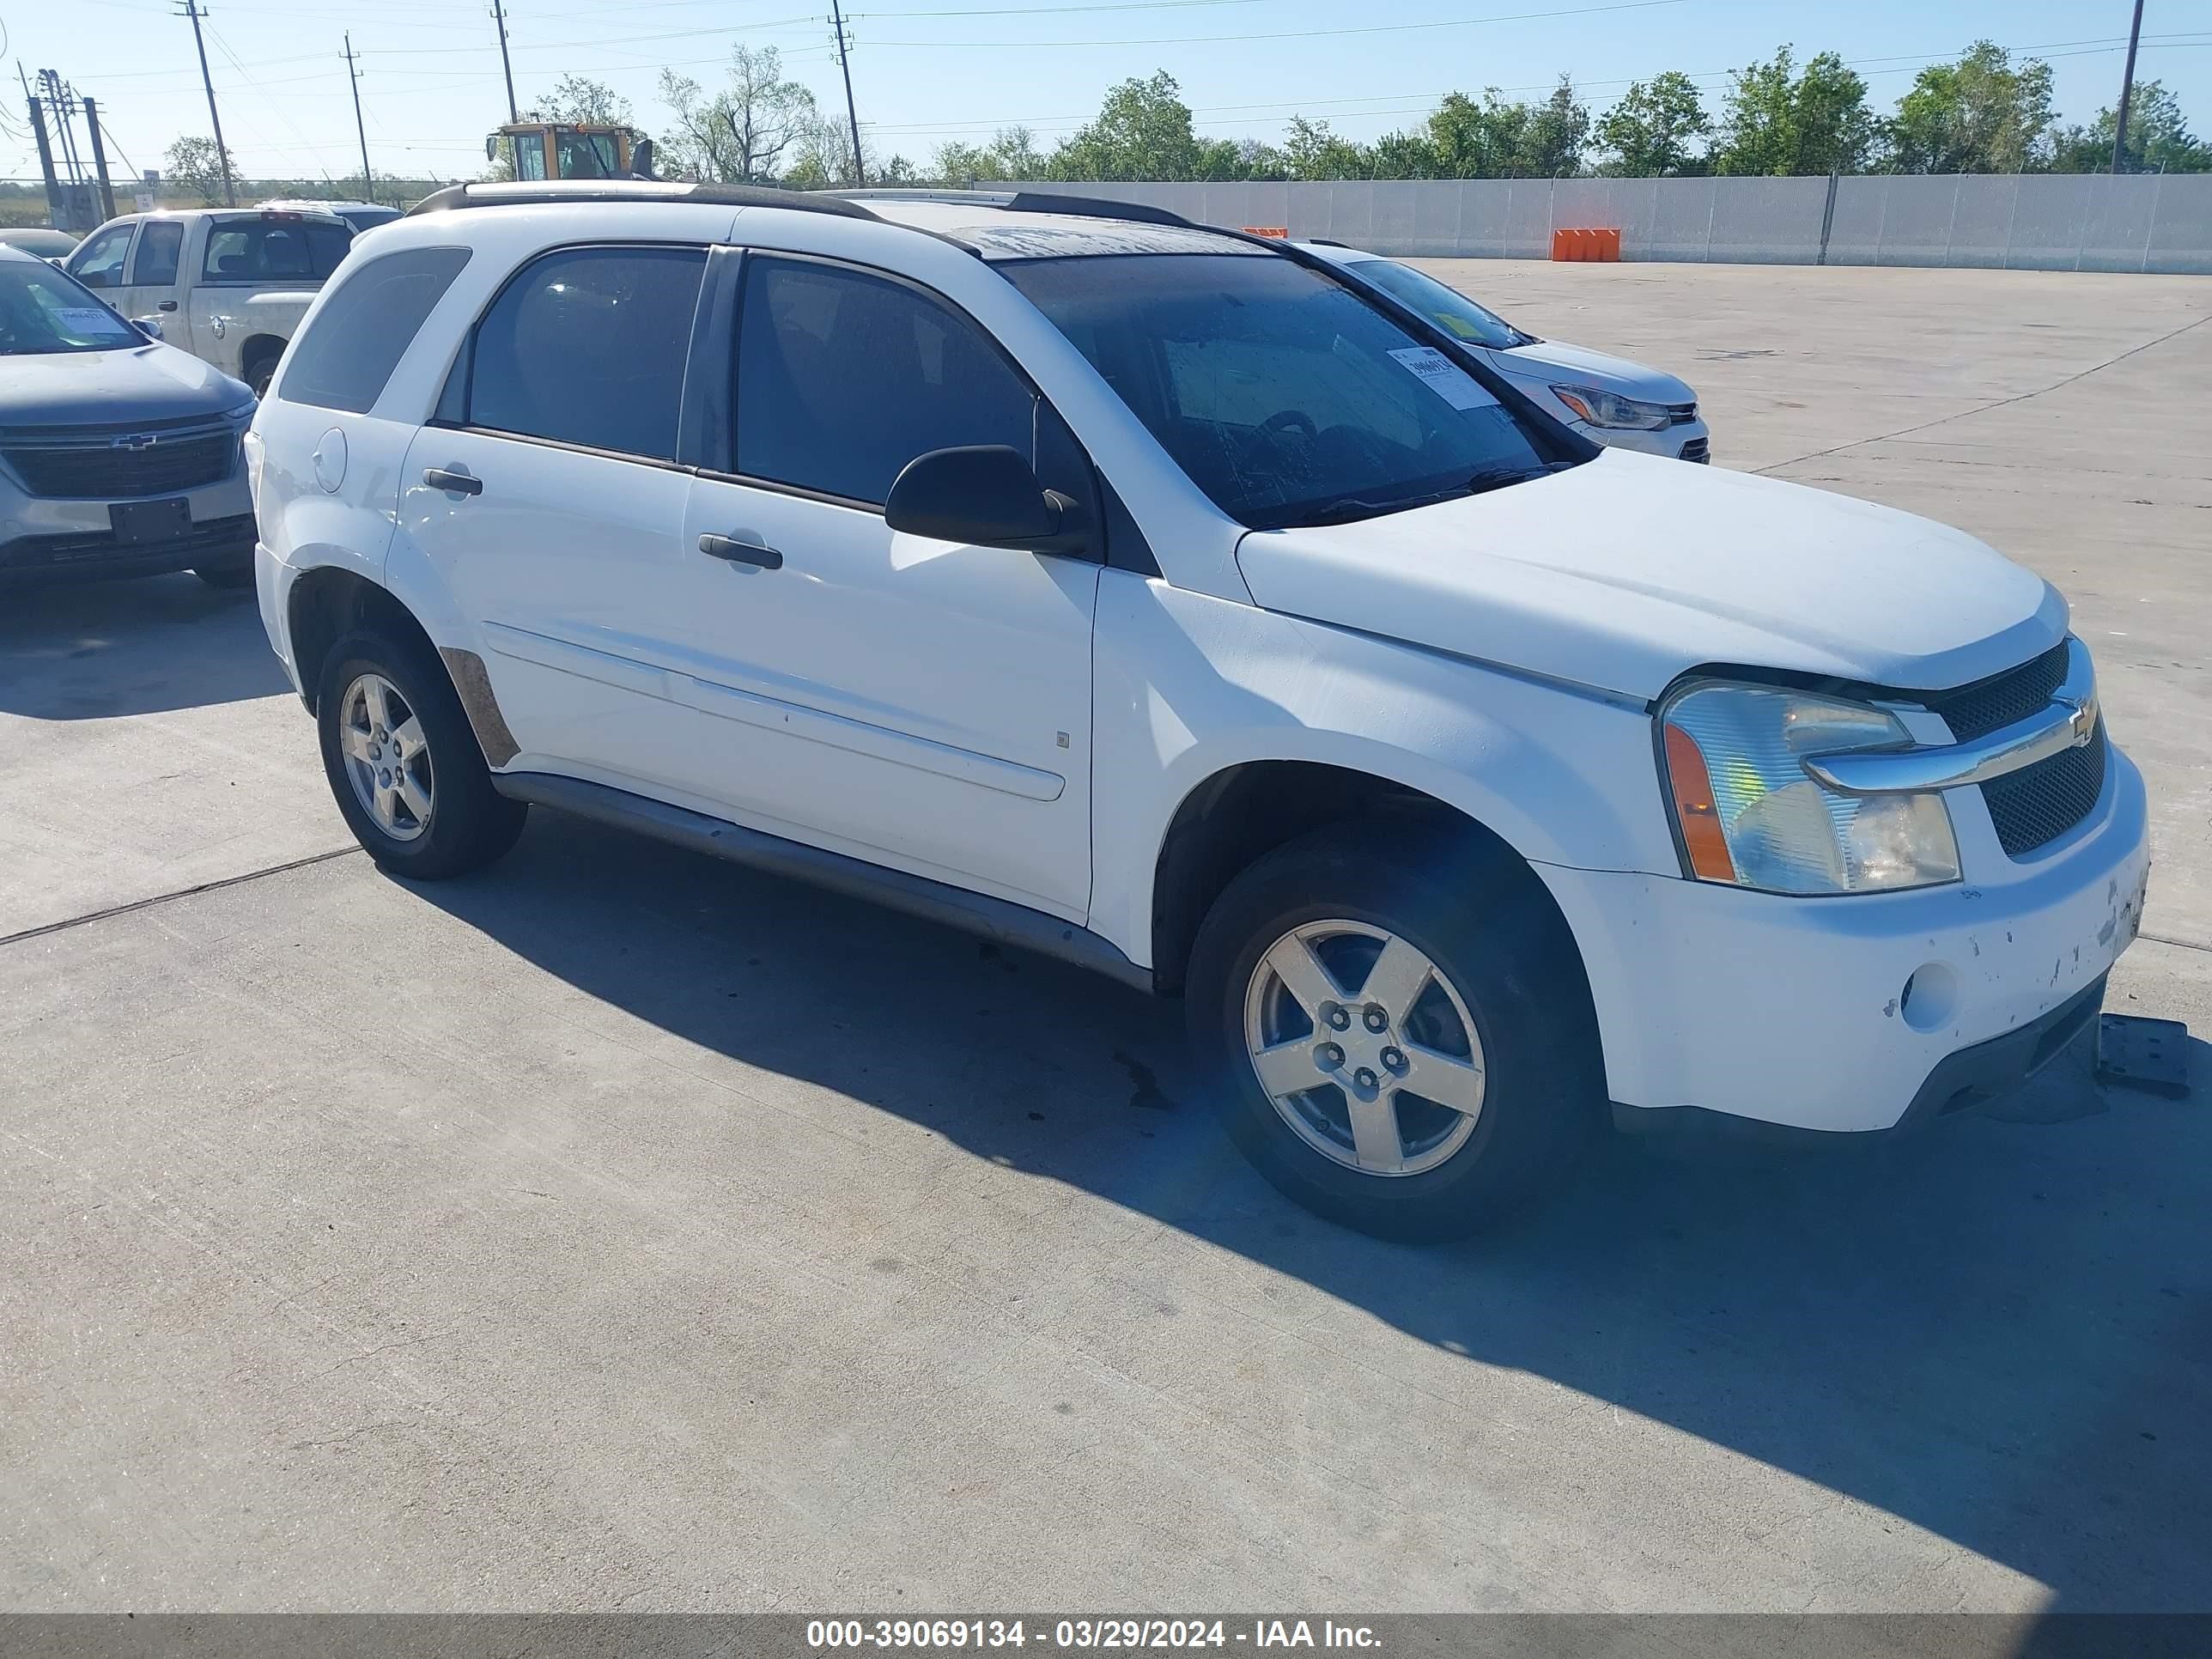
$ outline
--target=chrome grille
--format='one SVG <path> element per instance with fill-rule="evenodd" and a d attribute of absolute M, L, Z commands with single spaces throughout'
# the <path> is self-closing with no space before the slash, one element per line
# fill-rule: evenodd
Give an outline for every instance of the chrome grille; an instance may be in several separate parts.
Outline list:
<path fill-rule="evenodd" d="M 12 434 L 0 442 L 0 455 L 31 495 L 36 497 L 114 501 L 181 494 L 229 477 L 237 460 L 238 433 L 230 424 L 202 424 L 184 430 L 141 428 L 58 429 L 42 434 Z"/>
<path fill-rule="evenodd" d="M 2100 715 L 2088 744 L 2068 750 L 2010 775 L 1980 786 L 2001 845 L 2008 856 L 2017 860 L 2057 840 L 2087 817 L 2100 797 L 2106 770 L 2106 734 Z M 1927 707 L 1943 716 L 1956 741 L 1969 741 L 2031 716 L 2047 706 L 2067 674 L 2070 641 L 2063 641 L 2034 659 L 1998 676 L 1948 691 L 1913 694 Z"/>

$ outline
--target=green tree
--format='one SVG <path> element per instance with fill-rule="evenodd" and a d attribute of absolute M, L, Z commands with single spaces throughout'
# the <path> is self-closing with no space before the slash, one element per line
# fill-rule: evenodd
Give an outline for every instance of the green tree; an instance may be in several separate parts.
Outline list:
<path fill-rule="evenodd" d="M 1648 82 L 1637 82 L 1594 126 L 1595 138 L 1613 157 L 1602 170 L 1622 176 L 1649 177 L 1702 173 L 1706 168 L 1699 142 L 1711 126 L 1696 84 L 1683 72 L 1669 70 Z"/>
<path fill-rule="evenodd" d="M 2130 93 L 2125 166 L 2129 171 L 2196 173 L 2212 171 L 2212 143 L 2197 138 L 2190 133 L 2177 98 L 2159 82 L 2135 82 Z M 2092 124 L 2065 128 L 2056 138 L 2051 164 L 2056 170 L 2069 172 L 2103 172 L 2112 166 L 2118 113 L 2106 106 Z"/>
<path fill-rule="evenodd" d="M 1035 180 L 1044 177 L 1046 157 L 1036 149 L 1031 130 L 1024 125 L 1000 129 L 988 145 L 949 143 L 939 148 L 934 161 L 934 177 L 945 183 L 957 185 Z"/>
<path fill-rule="evenodd" d="M 1589 144 L 1591 123 L 1589 110 L 1575 95 L 1571 82 L 1564 75 L 1552 95 L 1541 104 L 1504 101 L 1496 88 L 1486 88 L 1480 104 L 1457 92 L 1447 95 L 1426 123 L 1426 146 L 1437 178 L 1571 177 L 1580 172 L 1581 157 Z"/>
<path fill-rule="evenodd" d="M 182 191 L 199 196 L 205 204 L 214 205 L 223 198 L 223 161 L 228 161 L 230 175 L 234 180 L 240 176 L 235 157 L 225 149 L 220 155 L 212 137 L 183 137 L 170 144 L 165 156 L 165 179 Z"/>
<path fill-rule="evenodd" d="M 1179 82 L 1164 70 L 1146 79 L 1132 77 L 1109 89 L 1096 118 L 1060 144 L 1049 158 L 1048 176 L 1058 180 L 1184 180 L 1206 177 L 1221 158 L 1206 155 L 1193 131 L 1191 110 L 1180 98 Z M 1233 162 L 1235 146 L 1227 146 Z"/>
<path fill-rule="evenodd" d="M 549 94 L 528 110 L 528 119 L 579 125 L 627 126 L 630 125 L 633 112 L 630 101 L 604 82 L 587 76 L 571 74 L 560 77 Z"/>
<path fill-rule="evenodd" d="M 710 94 L 695 80 L 664 70 L 659 81 L 660 96 L 675 118 L 659 169 L 665 177 L 684 176 L 710 182 L 773 183 L 787 161 L 821 123 L 813 94 L 803 85 L 782 76 L 779 52 L 773 46 L 755 49 L 739 44 L 732 52 L 727 81 L 720 90 Z"/>
<path fill-rule="evenodd" d="M 1734 73 L 1712 166 L 1717 173 L 1744 175 L 1790 175 L 1860 171 L 1864 167 L 1878 133 L 1878 124 L 1866 105 L 1867 83 L 1832 52 L 1820 53 L 1796 73 L 1790 47 L 1784 46 L 1772 58 Z"/>
<path fill-rule="evenodd" d="M 1356 179 L 1370 176 L 1369 158 L 1356 143 L 1334 134 L 1327 121 L 1292 116 L 1281 149 L 1289 177 L 1296 181 Z"/>
<path fill-rule="evenodd" d="M 1889 125 L 1890 165 L 1895 171 L 1921 173 L 2020 173 L 2045 164 L 2052 149 L 2051 70 L 2047 64 L 2030 58 L 2014 68 L 2005 48 L 1980 40 L 1955 63 L 1925 67 L 1900 100 L 1897 115 Z"/>

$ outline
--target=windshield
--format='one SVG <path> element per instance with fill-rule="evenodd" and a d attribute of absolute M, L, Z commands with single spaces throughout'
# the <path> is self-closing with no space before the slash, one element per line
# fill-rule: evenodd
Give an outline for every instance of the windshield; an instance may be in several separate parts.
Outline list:
<path fill-rule="evenodd" d="M 1545 464 L 1517 423 L 1489 392 L 1443 351 L 1416 338 L 1340 283 L 1279 255 L 1153 253 L 1007 262 L 997 267 L 1078 347 L 1191 478 L 1225 513 L 1254 529 L 1375 515 L 1543 471 Z"/>
<path fill-rule="evenodd" d="M 1502 349 L 1532 342 L 1532 338 L 1456 290 L 1413 268 L 1390 259 L 1361 260 L 1347 267 L 1357 277 L 1369 282 L 1426 317 L 1458 338 L 1492 349 Z"/>
<path fill-rule="evenodd" d="M 44 264 L 10 259 L 0 262 L 0 355 L 41 355 L 135 348 L 146 343 L 145 338 L 86 289 L 57 268 Z"/>

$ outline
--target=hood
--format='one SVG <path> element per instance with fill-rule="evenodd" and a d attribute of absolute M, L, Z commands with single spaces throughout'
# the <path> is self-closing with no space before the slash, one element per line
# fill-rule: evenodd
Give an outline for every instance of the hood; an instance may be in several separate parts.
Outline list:
<path fill-rule="evenodd" d="M 1501 371 L 1516 379 L 1537 381 L 1547 386 L 1559 383 L 1583 384 L 1643 401 L 1668 404 L 1694 403 L 1697 395 L 1688 385 L 1674 375 L 1631 361 L 1560 342 L 1547 340 L 1494 352 L 1493 359 Z"/>
<path fill-rule="evenodd" d="M 1608 448 L 1596 459 L 1543 478 L 1444 503 L 1345 525 L 1247 533 L 1238 544 L 1237 562 L 1261 606 L 1648 702 L 1692 667 L 1726 665 L 1782 669 L 1901 689 L 1945 690 L 2015 666 L 2064 637 L 2068 606 L 2051 586 L 1961 532 L 1895 510 L 1790 483 Z"/>
<path fill-rule="evenodd" d="M 183 350 L 163 343 L 150 343 L 139 347 L 95 352 L 66 352 L 0 356 L 0 426 L 11 428 L 46 426 L 117 426 L 218 414 L 244 404 L 252 395 L 247 387 Z"/>

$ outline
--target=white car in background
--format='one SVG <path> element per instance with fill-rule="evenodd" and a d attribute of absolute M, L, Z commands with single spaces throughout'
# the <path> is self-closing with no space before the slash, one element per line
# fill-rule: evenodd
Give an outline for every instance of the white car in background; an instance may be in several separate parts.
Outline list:
<path fill-rule="evenodd" d="M 1699 463 L 1710 460 L 1710 434 L 1692 387 L 1675 376 L 1627 360 L 1527 334 L 1437 279 L 1398 261 L 1334 243 L 1318 241 L 1299 244 L 1421 313 L 1478 352 L 1547 412 L 1601 444 Z"/>

